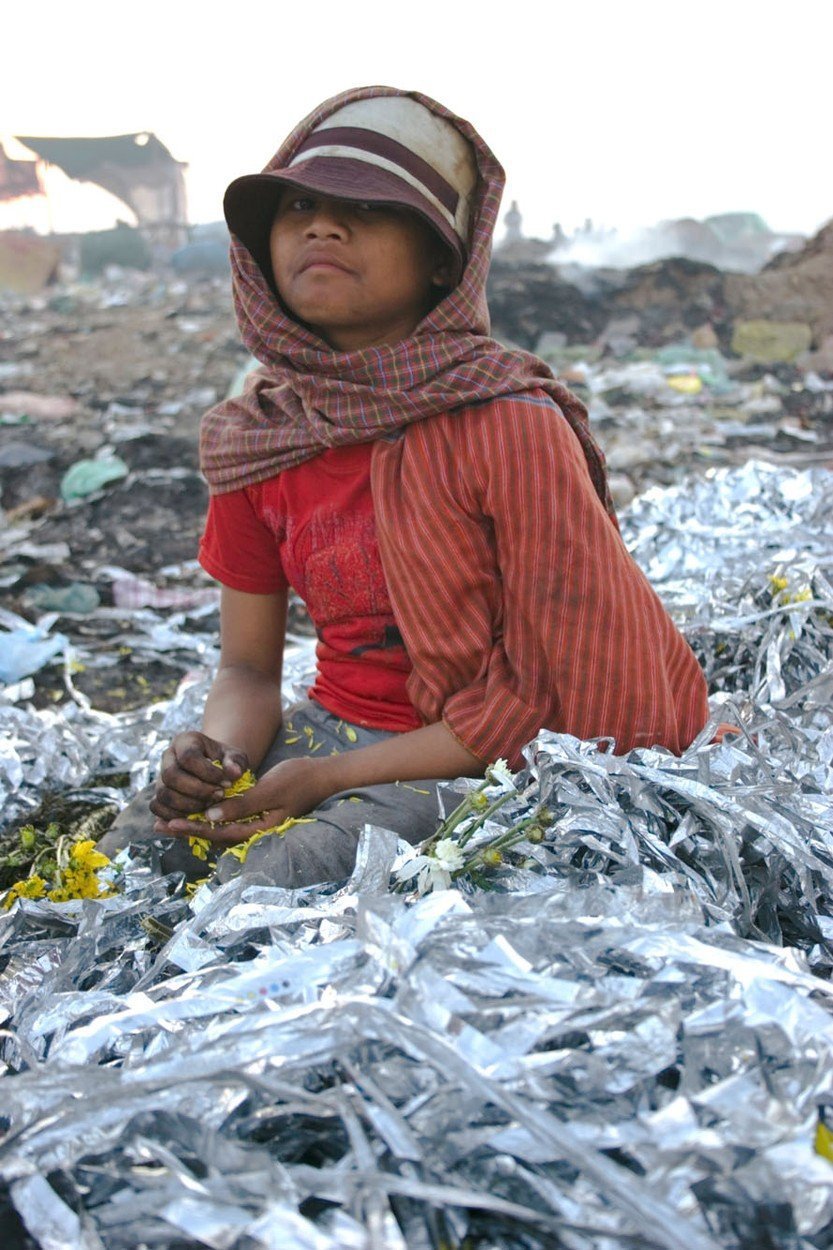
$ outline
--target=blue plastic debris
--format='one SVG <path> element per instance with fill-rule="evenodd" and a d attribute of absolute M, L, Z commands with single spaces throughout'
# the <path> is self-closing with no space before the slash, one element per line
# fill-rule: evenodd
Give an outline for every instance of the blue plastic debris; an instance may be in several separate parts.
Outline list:
<path fill-rule="evenodd" d="M 68 646 L 68 639 L 62 634 L 48 634 L 45 628 L 22 622 L 20 626 L 0 633 L 0 683 L 13 684 L 41 669 Z"/>

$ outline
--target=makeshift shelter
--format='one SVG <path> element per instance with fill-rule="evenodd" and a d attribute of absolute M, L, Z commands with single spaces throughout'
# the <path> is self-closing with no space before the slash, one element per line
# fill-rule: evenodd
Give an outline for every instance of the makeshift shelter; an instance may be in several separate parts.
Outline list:
<path fill-rule="evenodd" d="M 72 179 L 95 183 L 119 198 L 135 213 L 138 225 L 152 247 L 167 251 L 181 247 L 187 240 L 186 222 L 187 218 L 184 176 L 185 163 L 177 161 L 155 135 L 149 132 L 101 137 L 48 137 L 16 136 L 17 140 L 37 154 L 40 159 L 57 166 Z"/>
<path fill-rule="evenodd" d="M 0 202 L 24 196 L 43 194 L 38 175 L 36 162 L 15 160 L 8 157 L 1 142 L 0 145 Z"/>

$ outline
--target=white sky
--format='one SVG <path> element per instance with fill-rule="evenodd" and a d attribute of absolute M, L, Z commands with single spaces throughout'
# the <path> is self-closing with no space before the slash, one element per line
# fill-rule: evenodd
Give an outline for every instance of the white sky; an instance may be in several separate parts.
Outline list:
<path fill-rule="evenodd" d="M 412 0 L 293 0 L 233 0 L 216 8 L 200 0 L 145 0 L 129 5 L 106 0 L 11 0 L 2 20 L 3 64 L 0 73 L 0 138 L 10 135 L 99 135 L 152 130 L 179 160 L 188 161 L 189 209 L 193 221 L 219 220 L 223 190 L 232 177 L 261 168 L 290 128 L 319 101 L 347 87 L 379 82 L 425 91 L 474 123 L 508 170 L 504 210 L 517 198 L 524 215 L 524 233 L 548 236 L 555 219 L 569 229 L 590 216 L 598 224 L 632 226 L 667 218 L 735 210 L 759 211 L 774 229 L 812 232 L 832 216 L 830 67 L 833 0 L 628 0 L 535 0 Z M 114 220 L 105 192 L 89 195 L 61 179 L 51 187 L 51 220 L 56 230 L 101 228 Z M 28 207 L 30 225 L 46 230 L 44 208 Z"/>

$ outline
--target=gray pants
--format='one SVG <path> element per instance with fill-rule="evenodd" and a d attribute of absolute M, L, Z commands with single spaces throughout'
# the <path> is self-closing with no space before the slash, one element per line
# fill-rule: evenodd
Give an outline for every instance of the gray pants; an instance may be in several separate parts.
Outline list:
<path fill-rule="evenodd" d="M 259 882 L 293 888 L 349 877 L 354 865 L 358 838 L 366 822 L 390 829 L 414 845 L 436 830 L 440 816 L 437 779 L 369 786 L 336 793 L 309 814 L 314 820 L 291 827 L 284 835 L 267 835 L 253 844 L 243 864 L 232 854 L 205 861 L 193 856 L 187 838 L 165 838 L 153 832 L 154 817 L 148 806 L 155 787 L 149 786 L 140 792 L 123 811 L 97 846 L 110 857 L 131 843 L 155 840 L 161 849 L 161 861 L 164 872 L 183 871 L 190 882 L 212 875 L 221 882 L 242 872 Z M 277 736 L 258 771 L 259 776 L 282 760 L 311 755 L 326 755 L 367 746 L 393 736 L 390 732 L 348 724 L 308 699 L 290 709 Z"/>

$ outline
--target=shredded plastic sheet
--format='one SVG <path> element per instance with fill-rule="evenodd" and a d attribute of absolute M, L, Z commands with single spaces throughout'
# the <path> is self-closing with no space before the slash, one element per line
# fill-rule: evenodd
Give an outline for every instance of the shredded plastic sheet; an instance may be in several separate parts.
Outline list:
<path fill-rule="evenodd" d="M 495 832 L 541 801 L 551 813 L 546 836 L 494 872 L 488 890 L 467 882 L 418 898 L 390 890 L 406 848 L 388 831 L 367 827 L 350 882 L 293 892 L 241 878 L 185 898 L 180 879 L 157 874 L 152 846 L 129 858 L 121 896 L 57 905 L 22 900 L 0 920 L 0 1041 L 3 1063 L 0 1224 L 25 1228 L 29 1245 L 54 1248 L 212 1247 L 395 1250 L 450 1247 L 610 1250 L 627 1246 L 809 1249 L 833 1244 L 833 1164 L 814 1149 L 820 1113 L 833 1108 L 833 713 L 833 598 L 830 587 L 833 475 L 748 466 L 643 497 L 626 518 L 625 537 L 698 648 L 715 689 L 714 718 L 737 723 L 740 733 L 714 745 L 708 729 L 681 759 L 653 749 L 617 757 L 565 735 L 544 733 L 530 746 L 515 797 L 494 816 Z M 24 789 L 31 745 L 39 740 L 45 768 L 81 785 L 93 759 L 142 757 L 136 785 L 174 726 L 191 721 L 205 690 L 195 683 L 149 717 L 41 716 L 0 704 L 0 724 L 14 730 L 3 777 L 12 806 Z"/>

